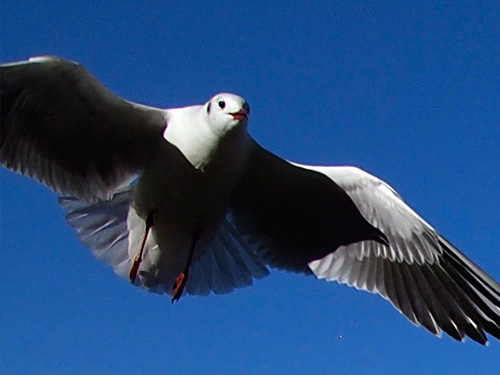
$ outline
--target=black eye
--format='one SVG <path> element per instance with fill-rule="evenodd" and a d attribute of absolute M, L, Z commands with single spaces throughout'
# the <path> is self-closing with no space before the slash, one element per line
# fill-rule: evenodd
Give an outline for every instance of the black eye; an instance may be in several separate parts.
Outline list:
<path fill-rule="evenodd" d="M 207 106 L 207 113 L 210 113 L 210 101 Z"/>
<path fill-rule="evenodd" d="M 225 102 L 223 100 L 219 100 L 218 103 L 218 104 L 221 109 L 224 109 L 225 107 Z"/>

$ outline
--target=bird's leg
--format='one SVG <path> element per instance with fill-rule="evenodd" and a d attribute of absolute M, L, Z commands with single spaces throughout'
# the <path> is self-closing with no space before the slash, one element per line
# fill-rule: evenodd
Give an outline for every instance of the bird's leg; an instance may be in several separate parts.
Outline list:
<path fill-rule="evenodd" d="M 154 212 L 151 212 L 148 217 L 146 221 L 146 225 L 144 237 L 142 241 L 140 249 L 137 255 L 135 256 L 134 261 L 129 274 L 130 281 L 133 283 L 135 281 L 140 264 L 142 260 L 142 256 L 145 246 L 149 233 L 150 230 L 154 223 Z"/>
<path fill-rule="evenodd" d="M 187 282 L 189 269 L 194 250 L 201 234 L 201 228 L 198 228 L 193 235 L 189 254 L 187 262 L 183 272 L 180 273 L 178 277 L 177 277 L 173 286 L 172 299 L 172 303 L 178 301 L 182 295 L 185 286 Z"/>

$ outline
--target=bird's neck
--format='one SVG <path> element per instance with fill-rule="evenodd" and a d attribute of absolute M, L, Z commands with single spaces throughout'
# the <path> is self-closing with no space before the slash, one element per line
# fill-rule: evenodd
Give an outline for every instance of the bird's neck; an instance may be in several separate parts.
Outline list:
<path fill-rule="evenodd" d="M 202 171 L 220 168 L 224 170 L 233 170 L 239 166 L 244 165 L 251 149 L 252 141 L 246 129 L 246 125 L 235 127 L 228 131 L 222 134 L 216 134 L 207 124 L 203 116 L 203 106 L 193 106 L 169 110 L 167 117 L 167 127 L 164 133 L 164 138 L 179 149 L 190 163 L 197 169 Z"/>

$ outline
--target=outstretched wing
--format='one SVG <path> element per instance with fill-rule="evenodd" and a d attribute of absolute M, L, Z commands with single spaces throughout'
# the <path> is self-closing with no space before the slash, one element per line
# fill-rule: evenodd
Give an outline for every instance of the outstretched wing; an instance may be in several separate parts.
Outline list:
<path fill-rule="evenodd" d="M 357 168 L 351 167 L 305 167 L 327 175 L 347 192 L 367 221 L 382 231 L 388 238 L 390 246 L 385 246 L 373 241 L 364 241 L 344 246 L 322 258 L 308 263 L 316 277 L 341 282 L 360 289 L 379 294 L 388 300 L 414 324 L 423 326 L 436 335 L 440 335 L 442 330 L 457 340 L 463 340 L 466 335 L 484 345 L 487 341 L 485 331 L 500 339 L 500 285 L 465 256 L 411 209 L 389 185 L 377 178 Z"/>
<path fill-rule="evenodd" d="M 150 159 L 162 138 L 162 134 L 166 125 L 164 111 L 129 102 L 118 97 L 107 89 L 79 64 L 54 57 L 39 57 L 24 61 L 0 66 L 1 124 L 0 162 L 8 168 L 38 180 L 56 191 L 90 201 L 100 198 L 108 198 L 111 192 L 133 179 Z"/>
<path fill-rule="evenodd" d="M 308 262 L 321 258 L 334 251 L 340 246 L 364 240 L 374 240 L 382 244 L 386 243 L 385 235 L 365 220 L 352 200 L 344 190 L 324 174 L 292 164 L 267 151 L 255 143 L 243 175 L 230 200 L 228 218 L 245 241 L 263 257 L 264 261 L 274 267 L 296 272 L 310 273 Z"/>

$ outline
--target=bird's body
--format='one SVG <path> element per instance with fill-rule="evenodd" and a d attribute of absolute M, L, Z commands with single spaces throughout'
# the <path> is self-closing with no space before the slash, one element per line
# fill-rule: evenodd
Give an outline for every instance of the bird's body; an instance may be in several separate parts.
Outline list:
<path fill-rule="evenodd" d="M 114 95 L 78 64 L 57 58 L 43 57 L 1 66 L 1 134 L 0 161 L 5 167 L 38 180 L 63 195 L 59 203 L 68 211 L 67 220 L 98 259 L 112 266 L 116 273 L 148 291 L 171 294 L 174 301 L 185 292 L 196 295 L 227 293 L 268 274 L 268 266 L 336 281 L 381 295 L 388 300 L 411 321 L 439 336 L 443 330 L 458 341 L 467 336 L 482 344 L 487 342 L 486 332 L 500 339 L 500 286 L 411 209 L 391 187 L 380 179 L 354 167 L 311 166 L 288 162 L 262 148 L 252 139 L 247 130 L 249 107 L 243 98 L 232 94 L 218 94 L 202 105 L 171 109 L 159 109 L 128 102 Z"/>
<path fill-rule="evenodd" d="M 152 231 L 157 246 L 155 255 L 146 253 L 140 274 L 149 276 L 142 281 L 149 287 L 154 287 L 160 283 L 173 286 L 176 275 L 180 274 L 186 266 L 194 240 L 196 242 L 192 261 L 196 261 L 209 246 L 225 216 L 231 193 L 243 171 L 243 167 L 250 152 L 251 141 L 246 130 L 246 124 L 241 124 L 235 120 L 234 126 L 218 133 L 208 126 L 206 119 L 209 114 L 202 106 L 166 110 L 167 126 L 163 135 L 167 142 L 162 142 L 150 163 L 146 166 L 137 183 L 132 209 L 145 223 L 150 214 L 154 217 Z M 240 98 L 226 94 L 225 98 L 233 98 L 241 107 Z M 186 121 L 186 118 L 198 118 L 198 121 Z M 234 113 L 241 108 L 235 107 Z"/>

